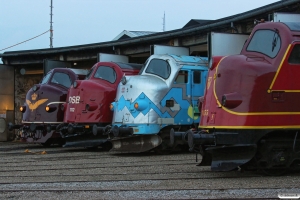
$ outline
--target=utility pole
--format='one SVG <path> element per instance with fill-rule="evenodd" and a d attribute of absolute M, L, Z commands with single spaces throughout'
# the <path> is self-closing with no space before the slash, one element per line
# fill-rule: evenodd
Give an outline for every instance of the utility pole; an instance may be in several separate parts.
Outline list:
<path fill-rule="evenodd" d="M 50 10 L 51 8 L 50 17 L 50 48 L 53 48 L 53 26 L 52 23 L 53 25 L 52 19 L 53 13 L 52 15 L 53 3 L 52 1 L 54 0 L 51 0 Z"/>
<path fill-rule="evenodd" d="M 164 11 L 163 22 L 163 33 L 165 30 L 165 13 Z"/>

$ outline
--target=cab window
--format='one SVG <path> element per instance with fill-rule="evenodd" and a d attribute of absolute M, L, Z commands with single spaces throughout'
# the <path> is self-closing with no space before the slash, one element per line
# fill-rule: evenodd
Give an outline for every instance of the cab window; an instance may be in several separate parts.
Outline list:
<path fill-rule="evenodd" d="M 202 83 L 201 82 L 201 71 L 193 71 L 193 83 L 198 84 Z"/>
<path fill-rule="evenodd" d="M 47 83 L 52 73 L 53 72 L 48 72 L 50 73 L 47 73 L 46 77 L 45 75 L 40 84 L 44 84 Z"/>
<path fill-rule="evenodd" d="M 295 45 L 288 59 L 288 62 L 292 64 L 300 64 L 300 45 L 298 44 L 296 45 Z"/>
<path fill-rule="evenodd" d="M 102 79 L 107 81 L 111 83 L 114 83 L 116 80 L 116 73 L 114 69 L 110 67 L 104 66 L 102 66 L 98 68 L 94 76 L 96 78 Z"/>
<path fill-rule="evenodd" d="M 168 62 L 164 60 L 156 59 L 152 59 L 149 64 L 146 70 L 146 73 L 148 73 L 156 75 L 164 79 L 166 79 L 170 76 L 171 70 L 171 68 Z"/>
<path fill-rule="evenodd" d="M 255 32 L 248 45 L 247 50 L 248 51 L 252 52 L 256 52 L 261 53 L 268 56 L 268 57 L 272 58 L 276 57 L 276 56 L 280 49 L 281 45 L 281 39 L 278 33 L 274 30 L 259 30 Z"/>
<path fill-rule="evenodd" d="M 184 71 L 182 70 L 177 74 L 177 78 L 176 76 L 174 83 L 179 84 L 187 83 L 188 81 L 188 71 Z"/>
<path fill-rule="evenodd" d="M 68 88 L 71 86 L 72 82 L 72 81 L 69 75 L 64 73 L 58 72 L 56 72 L 53 76 L 51 80 L 51 83 L 53 83 L 61 85 Z"/>

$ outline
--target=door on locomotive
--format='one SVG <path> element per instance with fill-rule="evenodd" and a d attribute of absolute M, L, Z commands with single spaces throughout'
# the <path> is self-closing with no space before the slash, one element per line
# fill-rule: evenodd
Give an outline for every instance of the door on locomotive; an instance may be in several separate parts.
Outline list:
<path fill-rule="evenodd" d="M 35 84 L 27 93 L 24 105 L 20 106 L 20 110 L 23 114 L 21 124 L 15 124 L 9 123 L 9 130 L 18 129 L 16 132 L 17 139 L 24 142 L 33 143 L 39 143 L 45 146 L 49 146 L 52 144 L 57 144 L 62 145 L 65 141 L 61 137 L 54 127 L 63 121 L 63 111 L 62 104 L 65 103 L 68 89 L 75 80 L 84 78 L 87 73 L 87 70 L 82 70 L 67 68 L 52 68 L 43 78 L 39 84 Z"/>
<path fill-rule="evenodd" d="M 116 91 L 119 83 L 124 74 L 131 75 L 137 75 L 143 65 L 139 64 L 128 63 L 128 59 L 129 58 L 121 55 L 99 54 L 100 62 L 97 62 L 91 69 L 85 80 L 78 81 L 74 82 L 73 86 L 69 89 L 67 100 L 65 105 L 64 122 L 57 127 L 59 129 L 62 136 L 66 141 L 65 147 L 73 147 L 98 148 L 99 146 L 105 149 L 111 149 L 111 144 L 107 140 L 106 130 L 109 128 L 106 126 L 111 124 L 112 118 L 112 113 L 109 107 L 110 103 L 115 99 Z M 94 125 L 96 130 L 98 127 L 102 127 L 100 132 L 93 132 Z M 115 60 L 124 62 L 110 62 Z"/>
<path fill-rule="evenodd" d="M 174 150 L 176 145 L 170 146 L 169 141 L 169 132 L 171 128 L 178 130 L 186 130 L 194 126 L 194 123 L 199 123 L 199 113 L 195 107 L 198 97 L 203 95 L 204 88 L 207 72 L 207 58 L 190 56 L 161 54 L 159 55 L 153 55 L 145 62 L 145 68 L 141 71 L 139 75 L 134 77 L 126 76 L 120 85 L 117 92 L 116 101 L 112 103 L 112 109 L 114 113 L 112 129 L 110 136 L 113 147 L 112 151 L 119 152 L 145 152 L 153 149 L 159 152 L 170 152 Z"/>
<path fill-rule="evenodd" d="M 211 165 L 211 169 L 215 171 L 227 171 L 239 168 L 253 170 L 261 170 L 267 174 L 278 175 L 288 170 L 300 170 L 300 141 L 298 136 L 300 116 L 300 110 L 297 106 L 297 101 L 300 97 L 299 91 L 300 85 L 297 79 L 300 74 L 299 66 L 300 60 L 299 52 L 300 48 L 299 37 L 299 30 L 300 14 L 295 22 L 286 21 L 261 23 L 255 27 L 240 54 L 226 57 L 218 60 L 209 73 L 209 78 L 217 74 L 215 80 L 211 82 L 211 86 L 206 92 L 202 109 L 207 111 L 201 117 L 200 127 L 207 131 L 191 132 L 188 135 L 189 147 L 202 149 L 203 158 L 200 165 Z M 215 120 L 211 121 L 212 114 L 215 114 Z"/>

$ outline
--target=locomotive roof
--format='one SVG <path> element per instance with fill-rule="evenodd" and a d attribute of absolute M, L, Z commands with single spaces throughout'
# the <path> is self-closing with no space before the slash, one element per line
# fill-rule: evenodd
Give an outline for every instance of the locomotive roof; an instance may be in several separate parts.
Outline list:
<path fill-rule="evenodd" d="M 143 67 L 143 64 L 131 63 L 125 63 L 119 62 L 115 62 L 116 64 L 120 66 L 120 68 L 124 69 L 128 69 L 139 70 Z"/>
<path fill-rule="evenodd" d="M 191 56 L 181 55 L 169 55 L 172 57 L 178 62 L 184 63 L 185 64 L 190 63 L 195 65 L 196 64 L 201 64 L 205 65 L 208 64 L 208 58 L 206 57 Z"/>

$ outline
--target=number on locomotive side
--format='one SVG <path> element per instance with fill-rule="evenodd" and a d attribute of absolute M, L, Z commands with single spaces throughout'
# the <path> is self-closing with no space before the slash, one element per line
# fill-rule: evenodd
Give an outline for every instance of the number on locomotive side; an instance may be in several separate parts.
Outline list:
<path fill-rule="evenodd" d="M 69 103 L 75 104 L 79 104 L 80 100 L 80 96 L 72 96 L 70 97 L 69 98 Z"/>

